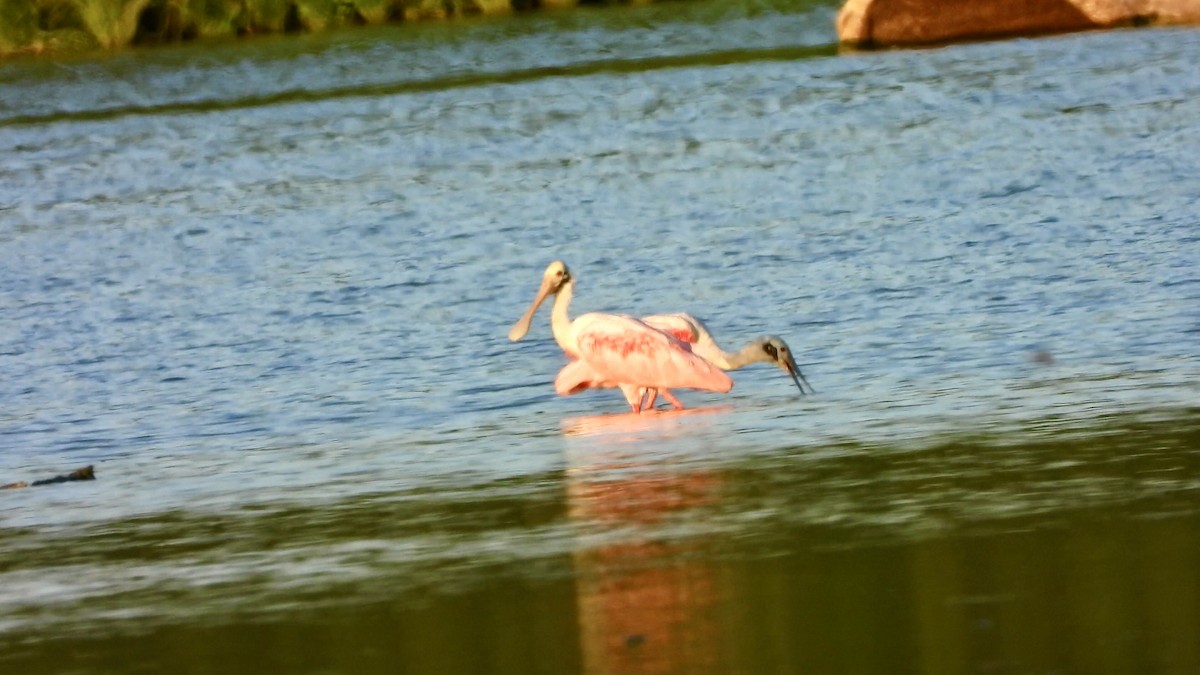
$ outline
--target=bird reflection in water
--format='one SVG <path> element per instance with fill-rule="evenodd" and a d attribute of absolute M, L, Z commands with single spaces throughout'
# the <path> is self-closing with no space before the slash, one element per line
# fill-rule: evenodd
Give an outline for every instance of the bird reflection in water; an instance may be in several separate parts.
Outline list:
<path fill-rule="evenodd" d="M 562 427 L 566 444 L 568 513 L 579 534 L 574 553 L 581 641 L 587 673 L 654 673 L 710 671 L 722 661 L 716 614 L 720 595 L 716 571 L 709 556 L 693 555 L 707 545 L 705 534 L 690 525 L 700 512 L 715 507 L 720 500 L 720 471 L 692 460 L 703 439 L 704 419 L 730 411 L 731 405 L 647 414 L 602 415 L 564 420 Z"/>

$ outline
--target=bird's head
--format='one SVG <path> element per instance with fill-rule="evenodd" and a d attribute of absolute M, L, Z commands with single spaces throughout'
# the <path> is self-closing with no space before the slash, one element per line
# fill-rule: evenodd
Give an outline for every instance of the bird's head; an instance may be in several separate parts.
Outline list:
<path fill-rule="evenodd" d="M 774 364 L 789 374 L 802 394 L 806 393 L 805 386 L 811 391 L 815 392 L 797 366 L 792 352 L 784 340 L 777 336 L 766 336 L 758 340 L 758 346 L 763 352 L 763 360 Z"/>
<path fill-rule="evenodd" d="M 554 261 L 548 265 L 543 275 L 541 283 L 534 300 L 521 318 L 513 325 L 508 334 L 510 341 L 517 341 L 521 339 L 527 334 L 533 318 L 541 304 L 550 296 L 558 293 L 573 281 L 570 271 L 563 261 Z"/>

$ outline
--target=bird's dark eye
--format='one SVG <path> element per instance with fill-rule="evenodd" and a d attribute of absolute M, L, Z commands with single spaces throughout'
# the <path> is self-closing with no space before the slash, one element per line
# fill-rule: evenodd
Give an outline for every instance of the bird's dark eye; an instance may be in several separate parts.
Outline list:
<path fill-rule="evenodd" d="M 778 353 L 776 347 L 770 344 L 764 345 L 764 350 L 772 359 L 777 358 Z"/>
<path fill-rule="evenodd" d="M 780 347 L 779 350 L 780 353 L 785 354 L 789 351 L 788 350 L 786 347 Z"/>

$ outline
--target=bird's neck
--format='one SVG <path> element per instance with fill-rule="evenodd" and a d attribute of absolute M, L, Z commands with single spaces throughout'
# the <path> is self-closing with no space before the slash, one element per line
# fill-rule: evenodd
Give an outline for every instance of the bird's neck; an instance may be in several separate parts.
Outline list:
<path fill-rule="evenodd" d="M 745 345 L 738 353 L 730 353 L 721 351 L 713 358 L 713 363 L 724 370 L 736 370 L 753 363 L 765 360 L 765 354 L 760 346 L 756 342 L 752 342 Z"/>
<path fill-rule="evenodd" d="M 568 310 L 573 294 L 573 281 L 568 281 L 557 293 L 553 304 L 551 317 L 552 331 L 556 341 L 563 350 L 573 356 L 577 355 L 578 351 L 571 328 L 573 323 L 569 317 Z"/>

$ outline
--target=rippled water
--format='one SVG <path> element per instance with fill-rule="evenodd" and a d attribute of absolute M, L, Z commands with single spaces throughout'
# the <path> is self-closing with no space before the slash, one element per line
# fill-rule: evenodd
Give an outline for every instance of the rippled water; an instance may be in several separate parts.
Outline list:
<path fill-rule="evenodd" d="M 1121 31 L 903 52 L 836 55 L 829 6 L 780 15 L 696 4 L 359 31 L 341 35 L 133 52 L 85 62 L 12 61 L 0 69 L 0 482 L 37 478 L 94 463 L 98 481 L 0 493 L 0 660 L 26 669 L 68 649 L 83 670 L 145 668 L 240 669 L 518 672 L 981 671 L 1189 672 L 1200 662 L 1189 637 L 1199 625 L 1195 550 L 1200 533 L 1196 408 L 1200 386 L 1200 33 L 1190 29 Z M 818 395 L 800 398 L 785 375 L 762 366 L 738 372 L 729 396 L 683 392 L 693 411 L 633 419 L 612 390 L 559 399 L 549 384 L 563 360 L 541 315 L 528 341 L 510 344 L 504 333 L 531 298 L 545 264 L 564 258 L 578 277 L 575 311 L 692 312 L 729 348 L 768 331 L 786 337 Z M 1059 650 L 1048 636 L 1067 630 L 1079 643 Z M 1092 640 L 1116 640 L 1119 653 L 1087 650 Z M 1151 610 L 1125 590 L 1131 584 L 1156 600 Z"/>

